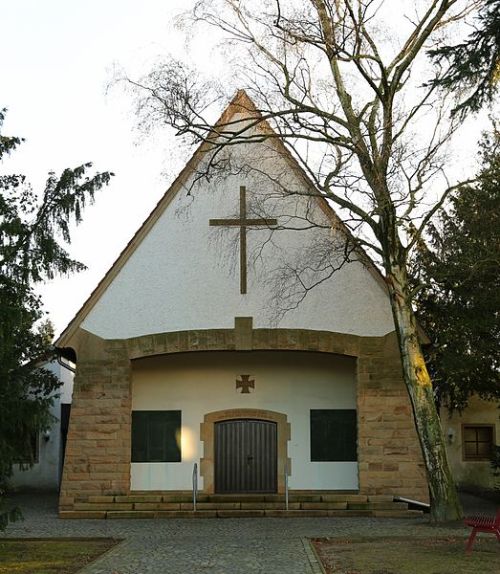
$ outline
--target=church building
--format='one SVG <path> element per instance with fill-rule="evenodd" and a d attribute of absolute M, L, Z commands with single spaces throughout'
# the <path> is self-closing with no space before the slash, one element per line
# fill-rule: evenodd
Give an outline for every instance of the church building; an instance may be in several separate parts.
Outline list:
<path fill-rule="evenodd" d="M 350 234 L 267 123 L 260 120 L 250 99 L 240 90 L 216 125 L 248 130 L 248 142 L 215 149 L 205 142 L 196 152 L 56 343 L 61 354 L 77 362 L 60 497 L 61 517 L 93 517 L 181 515 L 192 511 L 193 479 L 197 483 L 198 505 L 205 513 L 237 509 L 252 512 L 251 500 L 270 503 L 252 511 L 281 508 L 285 497 L 296 511 L 341 509 L 392 510 L 393 496 L 427 502 L 428 492 L 423 459 L 402 374 L 390 303 L 383 277 L 366 255 L 353 244 Z"/>

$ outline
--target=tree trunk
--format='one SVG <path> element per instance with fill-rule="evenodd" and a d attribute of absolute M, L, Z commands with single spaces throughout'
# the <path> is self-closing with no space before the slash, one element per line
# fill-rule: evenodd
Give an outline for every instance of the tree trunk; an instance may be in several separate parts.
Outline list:
<path fill-rule="evenodd" d="M 411 401 L 416 426 L 426 467 L 431 506 L 431 519 L 435 522 L 457 520 L 462 517 L 462 510 L 447 458 L 444 437 L 434 400 L 432 383 L 427 369 L 418 337 L 417 325 L 409 294 L 409 285 L 406 266 L 391 262 L 388 269 L 387 278 L 391 299 L 392 310 L 401 354 L 404 378 Z"/>

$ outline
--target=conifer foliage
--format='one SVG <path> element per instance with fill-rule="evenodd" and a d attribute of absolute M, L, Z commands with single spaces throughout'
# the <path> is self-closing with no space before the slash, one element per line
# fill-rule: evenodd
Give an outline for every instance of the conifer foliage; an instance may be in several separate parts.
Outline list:
<path fill-rule="evenodd" d="M 472 30 L 468 37 L 458 44 L 446 45 L 429 51 L 430 55 L 439 66 L 445 68 L 444 73 L 440 74 L 434 79 L 433 84 L 447 90 L 456 91 L 459 98 L 459 102 L 453 112 L 463 114 L 469 111 L 475 112 L 482 108 L 486 103 L 492 102 L 500 84 L 500 0 L 484 0 L 472 26 Z"/>
<path fill-rule="evenodd" d="M 88 163 L 72 169 L 65 169 L 59 177 L 51 171 L 48 176 L 43 193 L 39 195 L 33 190 L 23 175 L 0 173 L 0 449 L 0 494 L 12 472 L 12 465 L 18 463 L 33 464 L 31 445 L 34 437 L 51 424 L 50 407 L 59 384 L 58 379 L 41 365 L 52 358 L 52 328 L 45 318 L 41 300 L 34 290 L 36 284 L 54 276 L 82 270 L 84 265 L 72 259 L 65 247 L 70 241 L 70 225 L 81 221 L 83 207 L 94 200 L 94 193 L 107 184 L 113 174 L 106 172 L 88 175 L 92 164 Z M 23 139 L 2 135 L 5 110 L 0 110 L 0 163 L 20 145 Z M 10 517 L 0 512 L 0 531 Z"/>
<path fill-rule="evenodd" d="M 498 352 L 500 345 L 500 133 L 494 130 L 482 138 L 481 149 L 482 167 L 476 184 L 462 188 L 450 197 L 449 208 L 441 213 L 434 225 L 430 227 L 430 249 L 421 246 L 415 262 L 415 271 L 424 287 L 417 298 L 420 319 L 433 342 L 428 354 L 428 362 L 434 385 L 441 402 L 451 408 L 463 409 L 472 393 L 486 399 L 500 399 L 500 368 Z"/>

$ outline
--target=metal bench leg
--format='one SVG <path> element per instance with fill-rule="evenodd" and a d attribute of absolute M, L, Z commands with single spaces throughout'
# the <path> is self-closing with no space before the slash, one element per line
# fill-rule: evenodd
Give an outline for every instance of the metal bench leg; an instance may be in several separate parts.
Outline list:
<path fill-rule="evenodd" d="M 469 537 L 466 549 L 466 553 L 468 554 L 471 552 L 473 544 L 477 534 L 477 530 L 474 528 L 471 533 Z"/>

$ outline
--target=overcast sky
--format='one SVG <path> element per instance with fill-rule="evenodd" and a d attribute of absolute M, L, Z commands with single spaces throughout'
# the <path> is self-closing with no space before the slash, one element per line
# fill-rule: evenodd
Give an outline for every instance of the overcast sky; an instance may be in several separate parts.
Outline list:
<path fill-rule="evenodd" d="M 136 77 L 145 72 L 160 55 L 170 53 L 180 58 L 184 50 L 184 36 L 173 27 L 174 16 L 195 2 L 189 0 L 0 0 L 3 54 L 0 63 L 0 106 L 9 108 L 3 133 L 26 138 L 26 142 L 0 170 L 27 174 L 37 191 L 42 189 L 48 170 L 57 171 L 91 161 L 97 169 L 116 172 L 111 185 L 100 193 L 94 205 L 86 210 L 83 223 L 74 233 L 70 253 L 89 267 L 87 271 L 71 277 L 54 280 L 42 288 L 44 303 L 58 334 L 66 326 L 166 190 L 169 184 L 188 158 L 187 154 L 174 157 L 168 155 L 172 147 L 167 135 L 139 140 L 129 96 L 116 89 L 106 95 L 106 87 L 112 77 L 113 66 L 117 64 Z M 207 49 L 206 38 L 201 38 L 192 47 L 197 66 L 214 68 L 214 59 Z M 474 156 L 478 129 L 472 129 L 473 134 L 467 144 Z"/>
<path fill-rule="evenodd" d="M 17 0 L 0 2 L 3 53 L 0 63 L 0 106 L 9 108 L 3 133 L 25 137 L 26 142 L 1 169 L 27 174 L 36 190 L 41 190 L 49 170 L 59 171 L 91 160 L 98 170 L 110 170 L 116 173 L 110 186 L 100 193 L 94 206 L 86 210 L 83 223 L 76 229 L 70 250 L 72 255 L 87 265 L 89 271 L 48 283 L 42 290 L 45 305 L 58 332 L 65 327 L 165 191 L 172 178 L 182 166 L 178 157 L 171 163 L 165 156 L 168 145 L 160 139 L 139 141 L 129 96 L 116 89 L 106 95 L 106 89 L 115 62 L 132 74 L 141 74 L 159 56 L 167 52 L 180 54 L 183 49 L 183 36 L 173 28 L 173 16 L 193 3 L 189 0 L 59 0 Z"/>

